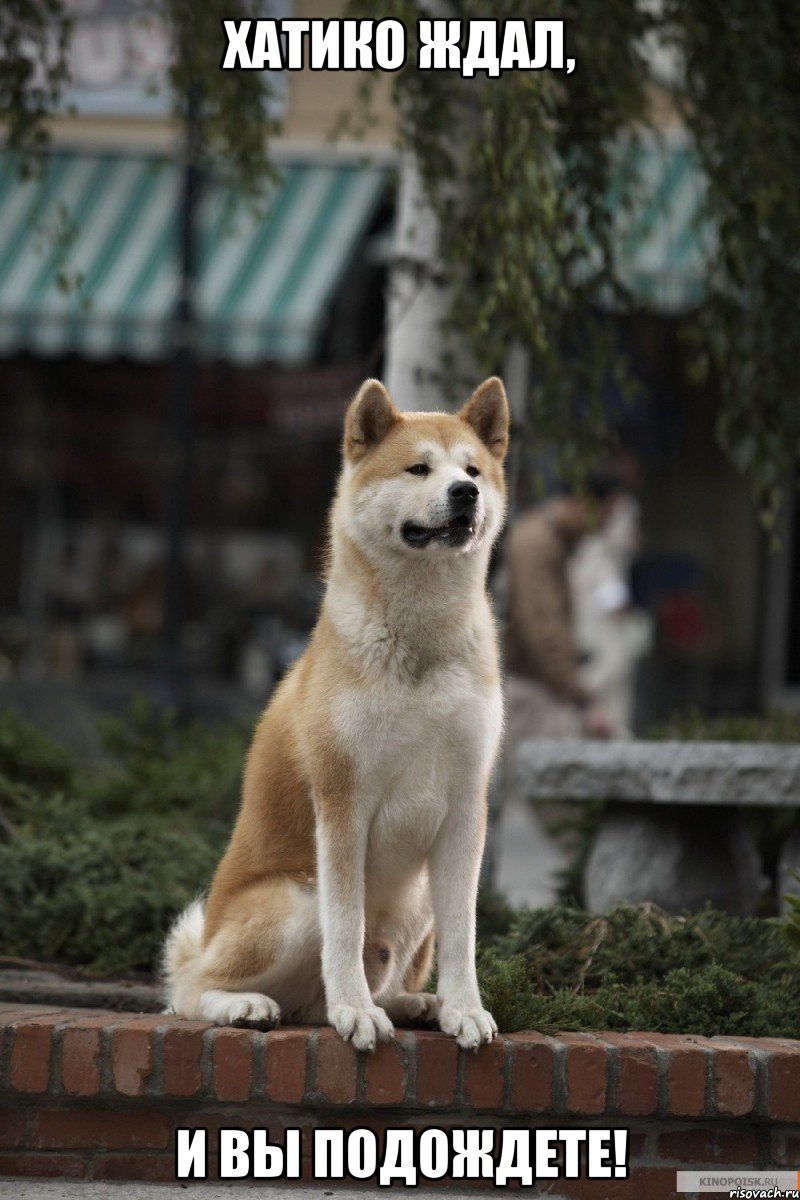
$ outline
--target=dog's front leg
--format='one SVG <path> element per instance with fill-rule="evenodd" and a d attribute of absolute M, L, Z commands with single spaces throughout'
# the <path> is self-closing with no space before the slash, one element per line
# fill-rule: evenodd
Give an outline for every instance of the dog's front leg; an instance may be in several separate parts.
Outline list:
<path fill-rule="evenodd" d="M 373 1050 L 377 1040 L 386 1041 L 393 1035 L 393 1026 L 385 1011 L 372 1003 L 363 963 L 365 924 L 365 869 L 367 833 L 366 822 L 358 822 L 357 815 L 349 816 L 339 813 L 320 813 L 317 822 L 318 883 L 322 937 L 322 973 L 326 996 L 328 1019 L 340 1035 L 360 1050 Z"/>
<path fill-rule="evenodd" d="M 498 1029 L 493 1018 L 482 1006 L 478 985 L 475 964 L 475 936 L 477 889 L 486 822 L 486 798 L 482 795 L 466 803 L 460 798 L 451 807 L 438 833 L 429 858 L 430 883 L 434 910 L 438 952 L 438 974 L 439 1024 L 443 1031 L 456 1037 L 458 1044 L 465 1049 L 477 1049 L 480 1043 L 491 1041 Z"/>

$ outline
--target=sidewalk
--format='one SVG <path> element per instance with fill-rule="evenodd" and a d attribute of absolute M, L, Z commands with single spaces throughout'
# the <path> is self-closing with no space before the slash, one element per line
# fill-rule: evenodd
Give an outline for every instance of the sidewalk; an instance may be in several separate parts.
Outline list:
<path fill-rule="evenodd" d="M 211 1184 L 201 1181 L 172 1184 L 93 1182 L 53 1180 L 0 1179 L 0 1196 L 5 1200 L 185 1200 L 188 1193 L 195 1189 L 202 1200 L 227 1200 L 241 1188 L 257 1188 L 262 1191 L 268 1189 L 288 1200 L 305 1200 L 309 1198 L 333 1197 L 337 1200 L 374 1200 L 387 1194 L 388 1188 L 340 1188 L 322 1181 L 302 1186 L 290 1186 L 280 1180 L 273 1183 L 264 1180 Z M 475 1188 L 467 1193 L 437 1190 L 445 1200 L 475 1200 Z M 418 1195 L 424 1194 L 418 1189 L 412 1189 Z M 549 1200 L 560 1200 L 551 1196 Z"/>

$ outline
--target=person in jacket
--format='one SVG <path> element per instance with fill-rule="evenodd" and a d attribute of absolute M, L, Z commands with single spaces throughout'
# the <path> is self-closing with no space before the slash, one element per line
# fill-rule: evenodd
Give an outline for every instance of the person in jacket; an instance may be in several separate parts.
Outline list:
<path fill-rule="evenodd" d="M 611 737 L 617 732 L 610 715 L 596 699 L 581 672 L 575 634 L 570 565 L 571 558 L 585 534 L 604 526 L 625 493 L 618 474 L 609 470 L 592 474 L 585 494 L 562 493 L 522 514 L 510 530 L 507 546 L 508 623 L 505 647 L 507 675 L 507 741 L 514 741 L 512 726 L 523 725 L 527 737 Z"/>
<path fill-rule="evenodd" d="M 592 476 L 585 495 L 563 493 L 523 513 L 512 526 L 507 539 L 505 581 L 508 624 L 505 640 L 505 728 L 503 750 L 492 790 L 489 842 L 485 869 L 487 876 L 514 905 L 533 907 L 555 903 L 558 873 L 567 865 L 563 849 L 549 831 L 543 813 L 527 804 L 516 782 L 516 753 L 521 741 L 532 738 L 613 737 L 618 731 L 613 720 L 585 680 L 577 649 L 569 564 L 583 538 L 606 523 L 625 487 L 611 471 Z"/>

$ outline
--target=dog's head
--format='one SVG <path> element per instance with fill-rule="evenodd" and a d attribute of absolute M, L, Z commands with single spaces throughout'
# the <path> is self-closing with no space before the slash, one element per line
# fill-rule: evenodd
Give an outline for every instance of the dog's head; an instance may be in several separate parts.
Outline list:
<path fill-rule="evenodd" d="M 505 510 L 505 485 L 502 466 L 508 445 L 509 411 L 503 384 L 498 378 L 487 379 L 457 414 L 401 412 L 395 408 L 384 386 L 377 380 L 366 380 L 350 405 L 345 420 L 343 453 L 344 465 L 338 500 L 348 533 L 371 558 L 387 554 L 417 557 L 468 555 L 493 542 L 501 527 Z"/>

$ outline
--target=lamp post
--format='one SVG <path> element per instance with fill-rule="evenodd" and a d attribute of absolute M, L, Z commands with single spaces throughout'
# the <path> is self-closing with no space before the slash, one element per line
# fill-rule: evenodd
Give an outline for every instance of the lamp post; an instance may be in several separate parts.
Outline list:
<path fill-rule="evenodd" d="M 178 229 L 178 295 L 173 324 L 172 350 L 169 377 L 166 440 L 165 517 L 166 546 L 160 688 L 162 702 L 180 715 L 185 711 L 187 702 L 182 645 L 186 603 L 186 545 L 192 460 L 193 413 L 197 371 L 196 333 L 197 327 L 195 294 L 198 262 L 197 212 L 203 177 L 199 164 L 201 144 L 201 100 L 198 86 L 191 87 L 187 97 Z"/>

